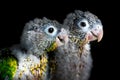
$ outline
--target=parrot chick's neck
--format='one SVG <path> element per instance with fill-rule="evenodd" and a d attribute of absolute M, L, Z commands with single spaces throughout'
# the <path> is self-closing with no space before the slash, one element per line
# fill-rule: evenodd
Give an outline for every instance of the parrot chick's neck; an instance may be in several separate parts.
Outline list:
<path fill-rule="evenodd" d="M 46 52 L 50 52 L 55 50 L 57 47 L 57 43 L 55 42 L 53 42 L 47 50 L 46 48 Z"/>
<path fill-rule="evenodd" d="M 80 39 L 74 36 L 69 36 L 70 41 L 74 43 L 79 49 L 80 57 L 84 51 L 84 48 L 87 43 L 88 43 L 86 39 Z"/>

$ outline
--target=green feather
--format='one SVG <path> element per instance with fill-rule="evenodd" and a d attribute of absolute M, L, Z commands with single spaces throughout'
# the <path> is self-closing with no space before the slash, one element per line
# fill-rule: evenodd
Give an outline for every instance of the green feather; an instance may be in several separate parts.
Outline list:
<path fill-rule="evenodd" d="M 4 54 L 3 51 L 0 51 L 0 55 L 1 53 L 0 58 L 0 78 L 5 79 L 7 77 L 10 79 L 8 80 L 12 80 L 16 72 L 17 68 L 17 62 L 16 58 L 9 53 L 5 48 L 4 50 Z M 6 51 L 5 52 L 5 50 L 6 50 Z"/>
<path fill-rule="evenodd" d="M 55 42 L 53 42 L 48 49 L 45 50 L 48 52 L 50 52 L 55 50 L 57 46 L 57 43 Z"/>

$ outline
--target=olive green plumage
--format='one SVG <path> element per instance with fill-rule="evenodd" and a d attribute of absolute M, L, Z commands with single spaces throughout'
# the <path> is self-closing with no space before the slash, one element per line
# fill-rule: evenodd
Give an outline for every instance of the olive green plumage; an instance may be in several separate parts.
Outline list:
<path fill-rule="evenodd" d="M 10 80 L 12 80 L 16 72 L 17 68 L 17 60 L 14 56 L 10 54 L 12 52 L 8 49 L 4 49 L 0 51 L 0 77 L 3 79 L 7 78 L 8 75 L 9 79 Z"/>

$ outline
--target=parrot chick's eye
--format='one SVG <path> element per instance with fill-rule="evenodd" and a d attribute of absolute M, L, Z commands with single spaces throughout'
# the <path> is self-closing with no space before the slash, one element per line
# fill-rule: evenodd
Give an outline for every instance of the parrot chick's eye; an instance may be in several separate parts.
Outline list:
<path fill-rule="evenodd" d="M 84 20 L 80 21 L 78 25 L 80 26 L 78 27 L 89 27 L 88 21 L 87 20 Z"/>
<path fill-rule="evenodd" d="M 53 29 L 52 27 L 48 29 L 49 34 L 50 33 L 54 32 L 54 27 Z"/>
<path fill-rule="evenodd" d="M 57 33 L 57 31 L 56 27 L 52 26 L 48 26 L 45 30 L 45 31 L 48 35 L 55 36 Z"/>
<path fill-rule="evenodd" d="M 86 24 L 85 22 L 81 22 L 80 24 L 83 28 L 84 26 L 85 28 Z"/>

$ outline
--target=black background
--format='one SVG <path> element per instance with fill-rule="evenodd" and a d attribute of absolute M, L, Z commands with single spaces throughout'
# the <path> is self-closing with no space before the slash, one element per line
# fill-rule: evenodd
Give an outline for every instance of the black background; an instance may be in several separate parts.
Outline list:
<path fill-rule="evenodd" d="M 77 9 L 78 10 L 89 11 L 96 15 L 101 19 L 103 26 L 104 31 L 104 35 L 102 40 L 100 43 L 94 42 L 92 42 L 91 46 L 91 50 L 93 59 L 93 63 L 94 67 L 93 67 L 91 75 L 90 80 L 110 80 L 108 79 L 115 80 L 120 80 L 118 79 L 117 79 L 117 75 L 119 62 L 119 58 L 118 54 L 120 53 L 119 50 L 119 29 L 119 20 L 120 18 L 118 17 L 120 14 L 118 14 L 119 10 L 120 12 L 119 5 L 115 4 L 118 2 L 114 1 L 102 1 L 98 0 L 94 1 L 86 0 L 85 1 L 81 0 L 56 1 L 58 0 L 54 1 L 43 1 L 35 2 L 30 1 L 26 2 L 14 2 L 0 2 L 0 48 L 9 47 L 14 44 L 15 44 L 19 43 L 20 37 L 24 26 L 26 22 L 27 22 L 34 19 L 35 18 L 39 18 L 46 17 L 50 19 L 54 19 L 59 21 L 61 24 L 62 22 L 68 13 L 73 12 Z"/>

